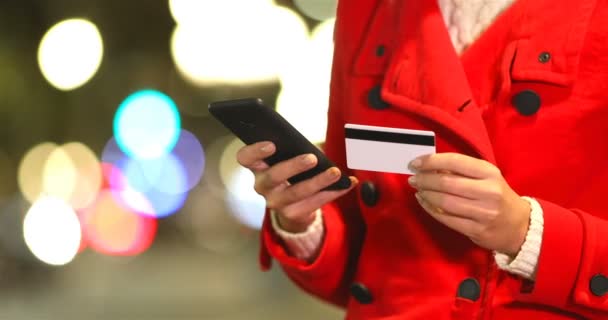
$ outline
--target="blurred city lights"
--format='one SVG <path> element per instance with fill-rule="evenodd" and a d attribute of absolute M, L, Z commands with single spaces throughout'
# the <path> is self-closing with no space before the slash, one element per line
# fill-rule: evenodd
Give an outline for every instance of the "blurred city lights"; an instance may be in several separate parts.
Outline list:
<path fill-rule="evenodd" d="M 75 166 L 68 154 L 64 151 L 62 147 L 56 147 L 49 156 L 44 166 L 43 176 L 42 174 L 43 186 L 42 191 L 44 195 L 51 196 L 62 200 L 63 201 L 68 202 L 76 185 L 77 174 Z"/>
<path fill-rule="evenodd" d="M 183 166 L 179 159 L 174 154 L 168 154 L 154 159 L 131 159 L 123 169 L 124 173 L 132 187 L 137 190 L 144 193 L 154 188 L 163 193 L 172 194 L 179 194 L 187 192 L 189 189 L 187 185 L 187 177 Z M 130 173 L 134 170 L 134 174 Z"/>
<path fill-rule="evenodd" d="M 335 17 L 337 5 L 338 0 L 293 0 L 294 3 L 299 10 L 309 17 L 317 20 L 322 21 Z"/>
<path fill-rule="evenodd" d="M 36 201 L 28 211 L 24 219 L 23 228 L 23 233 L 26 244 L 32 253 L 40 260 L 51 265 L 64 265 L 72 261 L 79 249 L 81 242 L 81 227 L 77 215 L 69 205 L 60 199 L 49 197 L 42 197 Z"/>
<path fill-rule="evenodd" d="M 41 194 L 61 199 L 69 204 L 75 209 L 84 208 L 95 198 L 101 183 L 101 171 L 98 160 L 92 151 L 82 143 L 73 142 L 60 146 L 51 143 L 43 143 L 33 148 L 25 155 L 20 164 L 18 178 L 22 193 L 30 202 L 34 202 Z"/>
<path fill-rule="evenodd" d="M 225 187 L 228 192 L 225 193 L 225 200 L 231 214 L 242 224 L 250 228 L 257 229 L 261 228 L 261 223 L 265 210 L 265 199 L 254 191 L 254 175 L 250 170 L 243 167 L 237 163 L 236 154 L 241 147 L 245 144 L 238 139 L 234 139 L 227 144 L 220 157 L 219 164 L 219 170 L 220 178 Z"/>
<path fill-rule="evenodd" d="M 241 167 L 237 160 L 236 155 L 239 149 L 245 145 L 239 138 L 233 140 L 226 145 L 220 157 L 219 164 L 219 170 L 220 178 L 223 184 L 227 187 L 231 184 L 233 175 L 239 167 Z M 253 182 L 250 187 L 253 188 Z"/>
<path fill-rule="evenodd" d="M 171 175 L 170 171 L 175 170 L 174 177 L 168 177 L 175 183 L 160 185 L 158 190 L 169 193 L 183 193 L 188 191 L 198 184 L 202 177 L 206 162 L 204 150 L 198 138 L 186 130 L 181 130 L 178 140 L 170 154 L 166 154 L 156 158 L 150 159 L 129 159 L 127 155 L 121 150 L 116 141 L 113 137 L 107 142 L 102 152 L 101 158 L 104 163 L 112 164 L 124 171 L 124 175 L 128 176 L 124 182 L 129 181 L 136 190 L 140 191 L 146 191 L 158 183 L 161 174 L 167 174 Z M 119 181 L 111 179 L 113 184 Z"/>
<path fill-rule="evenodd" d="M 57 147 L 57 145 L 53 143 L 47 142 L 35 146 L 32 148 L 24 155 L 19 164 L 17 177 L 19 186 L 21 192 L 28 201 L 32 203 L 37 200 L 44 190 L 43 187 L 43 180 L 46 163 L 49 157 Z"/>
<path fill-rule="evenodd" d="M 265 213 L 266 203 L 264 198 L 253 190 L 254 180 L 254 176 L 252 172 L 246 168 L 240 167 L 233 173 L 228 186 L 227 201 L 230 211 L 238 221 L 248 227 L 255 229 L 261 229 Z"/>
<path fill-rule="evenodd" d="M 142 194 L 147 199 L 153 211 L 140 209 L 138 213 L 157 218 L 164 218 L 173 214 L 180 210 L 183 206 L 187 197 L 188 193 L 165 193 L 161 191 L 156 186 Z M 120 193 L 123 200 L 134 210 L 141 208 L 142 200 L 138 193 L 133 193 L 133 189 L 128 189 Z"/>
<path fill-rule="evenodd" d="M 286 66 L 297 61 L 294 57 L 304 48 L 308 37 L 307 25 L 298 14 L 286 8 L 275 6 L 269 1 L 231 1 L 214 2 L 210 5 L 197 4 L 202 8 L 185 10 L 183 6 L 194 2 L 170 1 L 174 16 L 178 22 L 171 40 L 171 52 L 178 71 L 189 81 L 197 85 L 232 84 L 240 85 L 272 81 L 276 79 L 280 70 Z"/>
<path fill-rule="evenodd" d="M 143 90 L 132 94 L 123 101 L 116 112 L 114 120 L 114 134 L 118 145 L 129 157 L 144 158 L 155 158 L 163 155 L 171 151 L 178 139 L 181 126 L 181 121 L 177 107 L 170 97 L 156 90 Z"/>
<path fill-rule="evenodd" d="M 322 23 L 313 30 L 311 38 L 305 54 L 301 56 L 303 62 L 286 68 L 281 75 L 282 88 L 277 99 L 277 111 L 306 137 L 314 143 L 324 142 L 327 124 L 327 113 L 329 98 L 329 90 L 333 52 L 333 29 L 335 20 L 331 19 Z"/>
<path fill-rule="evenodd" d="M 111 137 L 105 145 L 102 151 L 101 158 L 102 164 L 111 164 L 115 166 L 119 162 L 128 157 L 120 148 L 115 138 Z M 104 171 L 103 172 L 105 176 L 106 173 L 112 171 Z"/>
<path fill-rule="evenodd" d="M 103 54 L 103 47 L 102 38 L 99 31 L 95 25 L 89 21 L 82 19 L 69 19 L 60 22 L 51 27 L 42 38 L 38 51 L 38 62 L 42 73 L 47 80 L 55 87 L 61 90 L 71 90 L 81 86 L 92 78 L 98 69 L 101 63 Z"/>
<path fill-rule="evenodd" d="M 68 155 L 70 159 L 76 174 L 76 178 L 75 185 L 69 198 L 69 204 L 75 209 L 79 209 L 87 207 L 96 197 L 101 187 L 102 177 L 102 173 L 100 163 L 93 151 L 84 144 L 77 142 L 71 142 L 60 147 Z"/>
<path fill-rule="evenodd" d="M 144 214 L 153 216 L 158 218 L 165 217 L 174 213 L 182 207 L 187 196 L 186 177 L 183 167 L 177 158 L 170 153 L 158 159 L 152 160 L 143 160 L 127 159 L 120 168 L 126 178 L 128 186 L 122 190 L 120 194 L 122 199 L 130 208 Z M 141 206 L 141 197 L 136 194 L 144 196 L 148 201 L 154 211 L 145 210 Z"/>
<path fill-rule="evenodd" d="M 103 163 L 101 164 L 104 180 L 103 189 L 108 189 L 114 196 L 114 200 L 125 209 L 147 216 L 156 216 L 154 209 L 144 194 L 134 189 L 130 186 L 127 178 L 119 168 L 112 164 L 108 163 Z"/>
<path fill-rule="evenodd" d="M 185 183 L 178 186 L 178 189 L 170 190 L 170 192 L 176 193 L 181 193 L 189 191 L 197 185 L 201 179 L 205 168 L 205 154 L 202 146 L 198 138 L 188 131 L 182 129 L 178 140 L 172 152 L 176 160 L 179 160 L 180 166 L 182 168 L 185 175 Z"/>
<path fill-rule="evenodd" d="M 169 0 L 169 8 L 172 16 L 177 24 L 196 24 L 205 23 L 200 20 L 203 18 L 213 18 L 219 14 L 229 14 L 236 9 L 245 10 L 258 10 L 262 8 L 270 6 L 274 4 L 274 0 L 224 0 L 220 2 L 193 0 Z"/>
<path fill-rule="evenodd" d="M 118 203 L 110 191 L 106 190 L 99 193 L 99 196 L 92 206 L 86 209 L 81 215 L 84 233 L 88 245 L 94 250 L 106 255 L 129 256 L 140 254 L 149 248 L 153 241 L 155 236 L 157 227 L 155 219 L 135 214 L 122 206 Z"/>
<path fill-rule="evenodd" d="M 187 196 L 187 176 L 183 166 L 178 158 L 174 154 L 169 154 L 153 159 L 140 159 L 130 158 L 119 149 L 115 139 L 110 139 L 102 152 L 102 160 L 104 164 L 104 175 L 112 191 L 122 206 L 146 216 L 160 218 L 168 216 L 178 211 L 183 205 Z"/>

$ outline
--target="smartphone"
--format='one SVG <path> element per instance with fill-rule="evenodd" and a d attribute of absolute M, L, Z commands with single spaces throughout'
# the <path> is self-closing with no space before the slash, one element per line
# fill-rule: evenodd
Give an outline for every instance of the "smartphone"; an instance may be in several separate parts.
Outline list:
<path fill-rule="evenodd" d="M 304 154 L 313 153 L 319 160 L 314 168 L 296 175 L 288 179 L 291 185 L 308 179 L 334 166 L 333 162 L 326 157 L 324 153 L 307 139 L 275 110 L 265 105 L 261 99 L 255 98 L 213 102 L 209 106 L 210 113 L 242 141 L 248 145 L 263 141 L 272 141 L 277 148 L 273 155 L 265 159 L 266 163 L 271 166 L 279 162 Z M 343 174 L 338 181 L 327 187 L 323 190 L 341 190 L 349 188 L 351 184 L 349 177 Z"/>

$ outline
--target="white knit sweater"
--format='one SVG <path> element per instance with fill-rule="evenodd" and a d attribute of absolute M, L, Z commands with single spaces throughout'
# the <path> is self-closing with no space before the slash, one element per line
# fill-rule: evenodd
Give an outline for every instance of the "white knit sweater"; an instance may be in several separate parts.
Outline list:
<path fill-rule="evenodd" d="M 503 10 L 510 6 L 513 0 L 438 0 L 447 28 L 456 51 L 460 54 L 479 37 Z M 534 279 L 541 246 L 544 222 L 542 208 L 536 200 L 528 197 L 521 197 L 530 203 L 531 207 L 530 227 L 523 245 L 518 255 L 513 259 L 501 253 L 495 252 L 495 260 L 499 268 L 511 273 L 530 279 Z M 319 250 L 322 243 L 325 230 L 323 224 L 322 213 L 320 209 L 315 212 L 316 218 L 307 231 L 297 234 L 289 233 L 281 229 L 274 214 L 271 214 L 273 228 L 284 240 L 288 249 L 292 255 L 303 260 L 313 260 Z"/>

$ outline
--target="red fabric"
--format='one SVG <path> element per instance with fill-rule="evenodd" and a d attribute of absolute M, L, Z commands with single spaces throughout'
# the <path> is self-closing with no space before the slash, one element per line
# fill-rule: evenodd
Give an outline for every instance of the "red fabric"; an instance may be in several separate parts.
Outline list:
<path fill-rule="evenodd" d="M 319 258 L 310 265 L 290 257 L 267 221 L 262 232 L 261 262 L 266 269 L 274 258 L 292 280 L 307 292 L 345 308 L 347 319 L 608 319 L 608 295 L 597 297 L 589 291 L 589 280 L 596 274 L 608 275 L 608 201 L 604 200 L 608 185 L 608 47 L 608 2 L 592 0 L 559 0 L 517 1 L 459 58 L 455 52 L 435 1 L 408 1 L 350 0 L 340 2 L 335 34 L 335 50 L 326 150 L 328 156 L 346 171 L 343 124 L 350 123 L 436 131 L 437 152 L 457 152 L 484 159 L 497 165 L 509 183 L 519 194 L 537 198 L 544 210 L 545 226 L 536 282 L 532 284 L 497 269 L 491 253 L 476 246 L 465 237 L 439 224 L 419 207 L 407 182 L 408 176 L 355 170 L 351 172 L 361 181 L 372 181 L 379 190 L 379 202 L 373 207 L 366 206 L 359 197 L 359 189 L 323 208 L 327 232 Z M 512 97 L 523 90 L 534 90 L 542 100 L 540 111 L 531 116 L 522 116 L 512 104 Z M 475 278 L 481 286 L 481 298 L 475 301 L 456 297 L 458 285 L 466 278 Z M 348 293 L 348 286 L 354 282 L 364 283 L 374 298 L 372 304 L 362 305 Z M 383 111 L 371 108 L 367 99 L 369 89 L 382 84 L 382 98 L 391 106 Z M 538 57 L 543 51 L 552 54 L 549 62 L 541 63 Z M 385 46 L 385 55 L 376 56 L 376 47 Z"/>

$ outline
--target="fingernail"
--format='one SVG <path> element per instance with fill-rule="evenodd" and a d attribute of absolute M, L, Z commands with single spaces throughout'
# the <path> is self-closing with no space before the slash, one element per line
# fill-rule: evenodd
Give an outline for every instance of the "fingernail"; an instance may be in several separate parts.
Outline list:
<path fill-rule="evenodd" d="M 263 146 L 262 145 L 261 151 L 266 152 L 270 152 L 272 151 L 274 147 L 272 143 L 268 143 Z"/>
<path fill-rule="evenodd" d="M 340 170 L 334 167 L 333 167 L 331 168 L 330 168 L 328 172 L 330 176 L 330 177 L 334 178 L 340 175 Z"/>
<path fill-rule="evenodd" d="M 313 164 L 315 160 L 315 157 L 313 155 L 309 154 L 302 157 L 302 163 L 303 163 L 307 165 Z"/>
<path fill-rule="evenodd" d="M 419 159 L 415 159 L 409 163 L 409 166 L 408 166 L 411 171 L 415 171 L 419 169 L 422 164 L 422 161 Z"/>
<path fill-rule="evenodd" d="M 416 185 L 416 177 L 413 175 L 408 178 L 408 183 L 413 187 L 417 186 Z"/>

